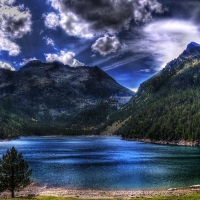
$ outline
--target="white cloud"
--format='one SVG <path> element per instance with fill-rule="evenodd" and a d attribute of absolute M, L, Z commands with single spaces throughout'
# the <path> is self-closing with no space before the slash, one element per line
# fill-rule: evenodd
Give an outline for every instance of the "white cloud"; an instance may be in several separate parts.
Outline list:
<path fill-rule="evenodd" d="M 15 68 L 10 65 L 11 64 L 5 63 L 0 61 L 0 68 L 9 69 L 7 70 L 15 71 Z"/>
<path fill-rule="evenodd" d="M 25 9 L 24 5 L 14 6 L 12 5 L 14 1 L 8 1 L 9 3 L 6 3 L 7 1 L 3 0 L 0 3 L 1 12 L 0 13 L 0 26 L 1 30 L 5 35 L 6 36 L 12 38 L 20 38 L 26 33 L 31 31 L 31 16 L 30 12 L 26 7 Z"/>
<path fill-rule="evenodd" d="M 148 73 L 152 71 L 149 69 L 143 69 L 141 70 L 140 71 L 140 72 L 144 72 Z"/>
<path fill-rule="evenodd" d="M 15 0 L 0 0 L 0 4 L 12 5 L 13 4 L 17 1 Z"/>
<path fill-rule="evenodd" d="M 61 13 L 61 17 L 60 24 L 63 29 L 70 35 L 77 36 L 79 36 L 87 38 L 91 38 L 93 37 L 93 33 L 90 31 L 90 27 L 89 23 L 88 23 L 74 14 L 75 13 L 69 12 L 66 14 Z"/>
<path fill-rule="evenodd" d="M 110 37 L 107 35 L 103 36 L 105 37 L 101 37 L 98 39 L 96 41 L 92 46 L 92 51 L 97 52 L 104 56 L 109 54 L 112 53 L 116 52 L 121 46 L 119 39 L 116 36 Z"/>
<path fill-rule="evenodd" d="M 52 7 L 60 13 L 57 16 L 57 18 L 55 13 L 49 13 L 45 18 L 45 23 L 48 28 L 55 28 L 59 25 L 65 30 L 67 34 L 80 37 L 90 38 L 95 35 L 110 34 L 114 34 L 119 32 L 124 29 L 129 29 L 130 23 L 133 19 L 137 23 L 144 23 L 152 19 L 152 13 L 162 13 L 163 11 L 162 5 L 156 0 L 105 0 L 98 0 L 98 4 L 96 1 L 92 0 L 73 1 L 67 0 L 48 0 Z"/>
<path fill-rule="evenodd" d="M 15 56 L 19 54 L 20 53 L 20 49 L 19 45 L 18 45 L 14 42 L 6 38 L 3 32 L 1 30 L 0 33 L 0 52 L 1 50 L 8 51 L 10 56 Z"/>
<path fill-rule="evenodd" d="M 32 58 L 23 59 L 23 62 L 19 64 L 23 66 L 24 65 L 31 61 L 36 60 L 38 59 L 34 58 L 36 57 Z"/>
<path fill-rule="evenodd" d="M 146 48 L 146 52 L 147 50 L 153 54 L 157 54 L 157 59 L 161 64 L 160 68 L 156 70 L 162 69 L 169 62 L 180 55 L 186 48 L 189 43 L 193 41 L 200 43 L 200 31 L 198 26 L 189 21 L 173 20 L 164 20 L 166 21 L 161 20 L 163 21 L 154 22 L 145 26 L 143 29 L 144 39 L 143 44 L 144 44 L 143 48 Z M 140 45 L 137 46 L 141 46 L 141 43 Z"/>
<path fill-rule="evenodd" d="M 145 23 L 151 20 L 152 20 L 152 12 L 162 13 L 163 11 L 162 5 L 155 0 L 136 0 L 138 1 L 133 1 L 134 13 L 134 20 L 138 23 L 142 22 Z M 148 10 L 147 8 L 148 6 Z"/>
<path fill-rule="evenodd" d="M 138 60 L 142 58 L 148 57 L 152 59 L 154 60 L 148 62 L 152 72 L 153 70 L 158 71 L 166 66 L 167 63 L 176 58 L 184 51 L 189 43 L 193 41 L 199 43 L 200 43 L 200 25 L 193 22 L 189 20 L 188 21 L 178 20 L 160 20 L 158 21 L 154 21 L 142 27 L 132 28 L 130 32 L 126 36 L 126 40 L 123 41 L 123 52 L 132 52 L 132 59 Z"/>
<path fill-rule="evenodd" d="M 102 68 L 105 72 L 106 71 L 114 69 L 120 66 L 126 65 L 127 64 L 131 62 L 133 62 L 146 57 L 146 55 L 142 54 L 135 54 L 133 57 L 133 55 L 124 59 L 121 60 L 112 64 Z"/>
<path fill-rule="evenodd" d="M 45 20 L 44 19 L 45 25 L 45 26 L 49 28 L 54 29 L 58 26 L 59 26 L 60 22 L 59 21 L 59 17 L 60 16 L 56 15 L 56 13 L 52 12 L 45 15 L 45 13 L 43 16 Z"/>
<path fill-rule="evenodd" d="M 31 23 L 32 25 L 30 11 L 26 8 L 25 8 L 23 4 L 18 6 L 14 6 L 12 5 L 16 2 L 13 0 L 0 0 L 0 11 L 1 9 L 0 16 L 0 44 L 0 50 L 4 50 L 9 52 L 9 55 L 14 56 L 18 55 L 20 52 L 20 47 L 16 44 L 15 39 L 23 37 L 25 34 L 31 31 Z"/>
<path fill-rule="evenodd" d="M 47 46 L 48 45 L 55 46 L 55 45 L 54 41 L 50 38 L 46 36 L 42 38 L 46 41 Z"/>
<path fill-rule="evenodd" d="M 45 54 L 46 60 L 48 62 L 58 61 L 64 63 L 62 64 L 68 65 L 72 67 L 84 66 L 84 64 L 75 59 L 74 60 L 75 54 L 76 53 L 70 52 L 60 51 L 60 53 L 58 54 Z"/>

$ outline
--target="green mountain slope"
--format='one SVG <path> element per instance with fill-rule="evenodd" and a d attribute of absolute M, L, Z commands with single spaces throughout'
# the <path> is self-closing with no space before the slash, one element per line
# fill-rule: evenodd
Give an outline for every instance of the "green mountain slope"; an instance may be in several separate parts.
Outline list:
<path fill-rule="evenodd" d="M 130 139 L 149 139 L 153 141 L 165 140 L 166 141 L 177 141 L 181 140 L 190 141 L 198 141 L 200 137 L 200 45 L 192 42 L 182 54 L 176 59 L 167 64 L 167 66 L 154 76 L 145 82 L 141 84 L 138 91 L 128 104 L 127 104 L 118 111 L 110 116 L 108 124 L 116 123 L 120 123 L 126 120 L 126 121 L 115 133 L 121 134 L 123 138 Z"/>

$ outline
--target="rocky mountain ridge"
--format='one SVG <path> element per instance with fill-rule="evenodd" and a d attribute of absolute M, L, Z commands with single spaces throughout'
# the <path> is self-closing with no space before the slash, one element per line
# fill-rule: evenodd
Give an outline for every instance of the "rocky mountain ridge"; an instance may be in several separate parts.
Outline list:
<path fill-rule="evenodd" d="M 51 130 L 54 129 L 53 133 L 55 134 L 57 127 L 61 134 L 67 134 L 67 131 L 71 133 L 70 130 L 85 129 L 90 130 L 104 122 L 109 114 L 114 111 L 131 98 L 134 93 L 130 90 L 125 88 L 120 85 L 111 77 L 99 68 L 97 67 L 81 67 L 73 68 L 59 62 L 43 63 L 37 60 L 28 63 L 18 71 L 11 71 L 4 69 L 0 69 L 0 106 L 4 111 L 9 119 L 4 123 L 6 124 L 13 119 L 8 116 L 15 116 L 15 118 L 19 118 L 17 122 L 22 129 L 18 129 L 28 134 L 28 130 L 32 134 L 51 134 Z M 0 129 L 0 133 L 6 135 L 4 125 L 1 125 Z"/>
<path fill-rule="evenodd" d="M 192 66 L 194 66 L 200 63 L 200 45 L 194 42 L 191 42 L 179 57 L 171 61 L 167 64 L 165 68 L 164 68 L 151 78 L 141 84 L 138 90 L 137 95 L 141 95 L 143 93 L 147 94 L 150 93 L 155 92 L 163 85 L 173 76 L 175 76 L 178 72 L 179 74 L 181 73 L 186 69 Z"/>

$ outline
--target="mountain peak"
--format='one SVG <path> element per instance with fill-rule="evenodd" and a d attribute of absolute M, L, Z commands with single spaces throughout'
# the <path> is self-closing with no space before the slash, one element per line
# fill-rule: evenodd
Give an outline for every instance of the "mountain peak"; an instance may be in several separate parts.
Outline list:
<path fill-rule="evenodd" d="M 200 50 L 200 44 L 199 44 L 195 42 L 191 42 L 189 45 L 188 43 L 187 50 L 189 50 L 193 48 L 199 48 Z"/>
<path fill-rule="evenodd" d="M 180 58 L 191 58 L 195 56 L 200 56 L 200 44 L 199 44 L 195 42 L 190 42 L 192 43 L 189 43 L 186 49 L 180 56 Z"/>
<path fill-rule="evenodd" d="M 37 67 L 43 64 L 40 60 L 32 60 L 30 61 L 23 66 L 23 68 L 36 67 Z"/>

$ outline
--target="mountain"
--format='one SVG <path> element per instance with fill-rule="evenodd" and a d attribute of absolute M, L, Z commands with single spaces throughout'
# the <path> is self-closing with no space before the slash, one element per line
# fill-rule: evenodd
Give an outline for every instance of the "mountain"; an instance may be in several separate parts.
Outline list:
<path fill-rule="evenodd" d="M 193 42 L 188 45 L 186 50 L 177 58 L 168 63 L 165 68 L 148 80 L 141 84 L 137 92 L 128 103 L 115 113 L 109 117 L 107 131 L 111 130 L 112 124 L 118 125 L 118 129 L 114 129 L 114 133 L 121 134 L 123 138 L 130 139 L 135 139 L 155 141 L 164 141 L 168 142 L 172 140 L 175 144 L 179 141 L 194 141 L 199 142 L 200 134 L 200 125 L 199 121 L 200 117 L 200 45 L 194 42 Z"/>
<path fill-rule="evenodd" d="M 121 86 L 112 78 L 98 67 L 81 67 L 73 68 L 59 62 L 47 63 L 43 63 L 37 60 L 28 63 L 18 71 L 11 71 L 4 69 L 0 69 L 0 110 L 2 110 L 0 114 L 1 123 L 0 128 L 1 137 L 12 137 L 19 134 L 31 135 L 58 134 L 74 134 L 95 133 L 96 129 L 106 120 L 107 116 L 116 110 L 130 99 L 134 93 L 128 89 Z"/>

